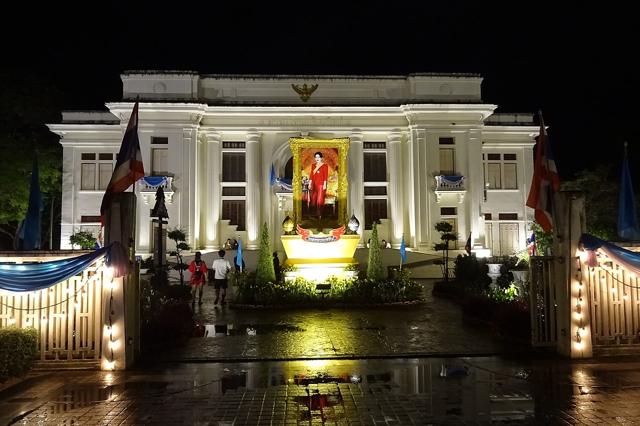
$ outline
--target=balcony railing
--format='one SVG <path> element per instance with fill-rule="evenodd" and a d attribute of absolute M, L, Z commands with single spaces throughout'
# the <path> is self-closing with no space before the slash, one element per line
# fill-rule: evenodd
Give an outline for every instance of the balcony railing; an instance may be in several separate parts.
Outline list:
<path fill-rule="evenodd" d="M 466 189 L 464 184 L 465 176 L 437 175 L 439 176 L 435 176 L 436 182 L 436 191 L 458 191 Z"/>
<path fill-rule="evenodd" d="M 439 203 L 443 194 L 454 194 L 458 196 L 458 202 L 461 203 L 464 201 L 464 194 L 466 193 L 465 182 L 465 176 L 447 175 L 439 175 L 435 176 L 436 184 L 435 191 L 436 197 L 436 201 Z"/>
<path fill-rule="evenodd" d="M 159 186 L 162 187 L 165 195 L 166 203 L 172 203 L 174 191 L 172 186 L 173 178 L 172 176 L 145 176 L 138 181 L 140 193 L 143 197 L 146 204 L 150 204 L 155 202 L 155 194 Z"/>

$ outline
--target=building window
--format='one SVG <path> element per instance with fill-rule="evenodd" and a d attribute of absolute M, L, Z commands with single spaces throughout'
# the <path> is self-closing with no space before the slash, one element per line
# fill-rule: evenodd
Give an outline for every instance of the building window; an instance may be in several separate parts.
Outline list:
<path fill-rule="evenodd" d="M 222 182 L 246 182 L 245 152 L 223 152 Z"/>
<path fill-rule="evenodd" d="M 518 220 L 518 214 L 516 213 L 499 213 L 498 218 L 498 220 Z"/>
<path fill-rule="evenodd" d="M 222 202 L 221 219 L 228 220 L 230 225 L 235 225 L 238 231 L 244 231 L 246 224 L 246 163 L 245 142 L 227 141 L 223 141 L 222 162 Z"/>
<path fill-rule="evenodd" d="M 455 207 L 442 207 L 440 210 L 440 215 L 443 216 L 456 216 L 457 214 L 457 208 Z"/>
<path fill-rule="evenodd" d="M 484 219 L 489 221 L 492 220 L 492 214 L 490 213 L 485 213 L 484 215 Z"/>
<path fill-rule="evenodd" d="M 441 175 L 455 175 L 455 150 L 451 148 L 439 148 L 440 172 Z"/>
<path fill-rule="evenodd" d="M 368 230 L 372 229 L 373 223 L 377 223 L 382 219 L 388 219 L 387 206 L 388 202 L 387 191 L 387 185 L 386 142 L 363 142 L 364 151 L 363 158 L 364 202 L 365 229 Z"/>
<path fill-rule="evenodd" d="M 82 215 L 81 218 L 80 222 L 83 223 L 100 223 L 100 216 L 86 216 Z"/>
<path fill-rule="evenodd" d="M 245 200 L 227 200 L 223 199 L 222 204 L 222 220 L 229 220 L 230 225 L 237 225 L 237 231 L 245 231 Z"/>
<path fill-rule="evenodd" d="M 364 152 L 364 182 L 386 182 L 387 178 L 386 167 L 386 153 L 372 152 Z"/>
<path fill-rule="evenodd" d="M 116 156 L 112 153 L 81 153 L 80 178 L 80 190 L 101 190 L 106 189 L 111 178 L 112 173 Z"/>
<path fill-rule="evenodd" d="M 151 147 L 151 160 L 152 165 L 151 170 L 153 176 L 169 176 L 168 157 L 168 148 L 159 148 Z"/>
<path fill-rule="evenodd" d="M 483 155 L 484 165 L 485 183 L 486 189 L 518 189 L 517 174 L 517 158 L 516 154 L 502 154 L 492 153 Z"/>
<path fill-rule="evenodd" d="M 440 147 L 439 150 L 439 155 L 440 175 L 455 175 L 455 148 L 450 146 L 455 145 L 455 139 L 452 137 L 440 137 L 438 142 Z"/>
<path fill-rule="evenodd" d="M 369 230 L 373 228 L 373 223 L 378 223 L 382 219 L 387 219 L 387 199 L 369 199 L 365 198 L 364 202 L 365 212 L 365 229 Z"/>

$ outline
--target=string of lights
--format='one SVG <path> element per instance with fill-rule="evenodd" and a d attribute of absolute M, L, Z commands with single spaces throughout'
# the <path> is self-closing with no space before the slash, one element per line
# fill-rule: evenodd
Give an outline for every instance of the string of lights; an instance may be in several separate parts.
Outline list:
<path fill-rule="evenodd" d="M 20 311 L 33 311 L 46 309 L 54 307 L 62 304 L 68 301 L 73 297 L 75 302 L 78 302 L 76 298 L 78 293 L 83 290 L 85 286 L 93 279 L 98 275 L 93 275 L 86 278 L 72 294 L 67 298 L 56 303 L 51 304 L 46 306 L 41 306 L 37 308 L 33 307 L 23 308 L 14 306 L 0 301 L 0 305 L 4 306 L 10 309 Z M 53 292 L 55 290 L 52 288 L 48 288 L 49 292 Z M 67 291 L 67 289 L 63 289 L 63 291 Z"/>

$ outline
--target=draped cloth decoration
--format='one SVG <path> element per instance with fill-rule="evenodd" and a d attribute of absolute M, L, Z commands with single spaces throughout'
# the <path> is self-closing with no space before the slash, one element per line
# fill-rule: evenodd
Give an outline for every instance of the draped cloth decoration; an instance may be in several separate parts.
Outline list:
<path fill-rule="evenodd" d="M 111 246 L 108 246 L 87 254 L 76 257 L 47 262 L 18 264 L 14 263 L 0 263 L 0 290 L 19 292 L 33 291 L 47 288 L 66 280 L 84 270 L 96 261 L 109 253 Z"/>
<path fill-rule="evenodd" d="M 167 182 L 167 177 L 163 176 L 144 176 L 142 179 L 147 186 L 151 188 L 156 188 L 160 186 L 165 186 Z"/>
<path fill-rule="evenodd" d="M 599 250 L 615 263 L 618 264 L 628 271 L 637 275 L 640 275 L 640 253 L 631 251 L 618 246 L 614 244 L 600 239 L 588 234 L 582 234 L 580 241 L 580 245 L 585 249 L 594 253 Z M 589 266 L 594 266 L 596 265 L 589 264 Z"/>

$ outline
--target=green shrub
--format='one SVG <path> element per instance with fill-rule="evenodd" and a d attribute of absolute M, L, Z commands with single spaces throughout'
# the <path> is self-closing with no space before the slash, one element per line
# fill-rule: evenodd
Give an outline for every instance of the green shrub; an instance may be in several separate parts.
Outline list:
<path fill-rule="evenodd" d="M 95 236 L 91 232 L 87 231 L 78 231 L 70 236 L 69 239 L 72 246 L 80 246 L 81 249 L 88 250 L 94 249 L 97 240 Z"/>
<path fill-rule="evenodd" d="M 141 330 L 143 340 L 153 344 L 184 339 L 192 335 L 194 326 L 193 314 L 189 302 L 191 298 L 190 287 L 186 285 L 156 286 L 146 283 L 142 288 L 142 295 Z"/>
<path fill-rule="evenodd" d="M 264 305 L 324 305 L 340 303 L 367 304 L 414 301 L 422 299 L 422 287 L 417 283 L 409 279 L 408 273 L 402 271 L 392 279 L 380 280 L 360 279 L 356 278 L 342 279 L 335 277 L 329 277 L 326 282 L 332 285 L 327 291 L 319 292 L 316 288 L 317 283 L 299 277 L 292 281 L 272 283 L 259 283 L 254 276 L 243 273 L 235 273 L 231 275 L 231 282 L 236 288 L 236 303 Z"/>
<path fill-rule="evenodd" d="M 483 292 L 489 287 L 491 280 L 488 276 L 488 267 L 484 261 L 478 259 L 474 256 L 468 256 L 458 255 L 455 261 L 455 283 L 460 290 L 467 293 L 477 294 Z"/>
<path fill-rule="evenodd" d="M 269 238 L 269 230 L 265 221 L 262 226 L 261 232 L 258 263 L 256 274 L 256 280 L 261 283 L 274 283 L 276 280 L 275 272 Z"/>
<path fill-rule="evenodd" d="M 16 327 L 0 328 L 0 383 L 11 377 L 18 376 L 28 371 L 31 367 L 33 361 L 37 354 L 38 333 L 36 329 L 32 328 L 21 329 Z"/>
<path fill-rule="evenodd" d="M 367 278 L 373 280 L 379 280 L 384 278 L 384 270 L 381 258 L 380 245 L 379 241 L 378 241 L 377 224 L 373 222 L 373 228 L 371 236 L 369 251 L 368 256 L 367 274 Z"/>

